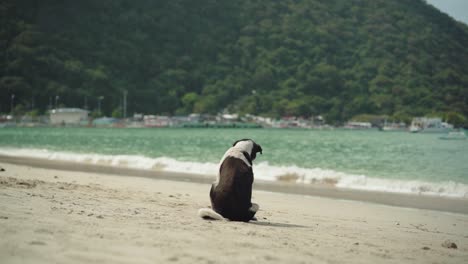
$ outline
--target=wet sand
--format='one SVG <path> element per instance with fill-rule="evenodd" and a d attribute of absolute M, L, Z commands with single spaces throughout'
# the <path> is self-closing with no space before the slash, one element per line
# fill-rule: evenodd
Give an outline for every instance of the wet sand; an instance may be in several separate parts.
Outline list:
<path fill-rule="evenodd" d="M 90 262 L 111 263 L 242 263 L 255 261 L 261 263 L 466 263 L 468 259 L 468 217 L 466 200 L 383 194 L 369 192 L 349 192 L 323 187 L 294 188 L 290 184 L 256 183 L 252 200 L 260 205 L 257 222 L 242 223 L 201 220 L 197 215 L 197 209 L 209 205 L 208 193 L 213 177 L 197 177 L 187 174 L 155 173 L 125 169 L 12 158 L 8 160 L 1 157 L 0 167 L 6 169 L 0 173 L 0 257 L 2 263 L 86 263 Z M 393 199 L 405 207 L 383 205 L 378 199 L 382 199 L 384 204 L 390 204 Z M 430 204 L 439 203 L 432 210 L 415 208 L 429 207 L 422 200 Z M 447 205 L 447 212 L 440 211 Z M 380 195 L 385 198 L 371 198 Z"/>

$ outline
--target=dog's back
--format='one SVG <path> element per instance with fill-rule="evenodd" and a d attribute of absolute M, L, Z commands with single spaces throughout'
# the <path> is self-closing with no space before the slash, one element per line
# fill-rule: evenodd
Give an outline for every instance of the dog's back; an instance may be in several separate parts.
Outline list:
<path fill-rule="evenodd" d="M 222 219 L 226 218 L 233 221 L 247 221 L 252 220 L 259 208 L 257 204 L 251 203 L 252 190 L 252 186 L 254 179 L 252 168 L 252 161 L 255 159 L 258 152 L 262 153 L 262 147 L 250 139 L 243 139 L 235 142 L 231 148 L 227 150 L 220 162 L 218 178 L 216 182 L 211 185 L 210 196 L 212 209 L 206 208 L 199 209 L 199 217 L 210 219 Z"/>
<path fill-rule="evenodd" d="M 234 221 L 250 221 L 255 214 L 256 213 L 249 210 L 252 206 L 251 200 L 252 186 L 254 180 L 253 175 L 252 168 L 246 165 L 245 162 L 240 159 L 232 157 L 227 157 L 220 166 L 220 179 L 218 183 L 213 184 L 210 193 L 212 208 L 217 212 L 227 218 Z"/>

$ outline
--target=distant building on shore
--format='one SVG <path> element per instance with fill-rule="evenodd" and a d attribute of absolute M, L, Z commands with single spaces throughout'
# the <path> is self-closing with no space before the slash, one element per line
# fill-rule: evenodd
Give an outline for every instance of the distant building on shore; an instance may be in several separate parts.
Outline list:
<path fill-rule="evenodd" d="M 172 125 L 172 123 L 171 118 L 167 116 L 151 115 L 144 115 L 143 120 L 144 126 L 147 127 L 167 127 Z"/>
<path fill-rule="evenodd" d="M 87 120 L 88 118 L 89 111 L 77 108 L 57 108 L 59 109 L 54 109 L 49 112 L 50 116 L 50 124 L 53 125 L 79 125 L 80 121 Z"/>

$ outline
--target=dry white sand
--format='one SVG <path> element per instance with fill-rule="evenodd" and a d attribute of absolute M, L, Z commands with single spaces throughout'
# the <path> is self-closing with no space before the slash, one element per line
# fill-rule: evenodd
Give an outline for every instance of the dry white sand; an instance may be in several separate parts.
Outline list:
<path fill-rule="evenodd" d="M 254 190 L 253 199 L 261 208 L 257 215 L 259 221 L 246 223 L 236 222 L 208 221 L 198 218 L 197 209 L 209 205 L 208 193 L 210 186 L 206 184 L 193 183 L 47 169 L 0 163 L 6 171 L 0 172 L 0 263 L 7 263 L 245 263 L 249 262 L 266 263 L 468 263 L 468 215 L 418 209 L 401 208 L 368 203 L 316 197 L 266 192 Z M 441 245 L 448 240 L 456 244 L 457 250 Z"/>

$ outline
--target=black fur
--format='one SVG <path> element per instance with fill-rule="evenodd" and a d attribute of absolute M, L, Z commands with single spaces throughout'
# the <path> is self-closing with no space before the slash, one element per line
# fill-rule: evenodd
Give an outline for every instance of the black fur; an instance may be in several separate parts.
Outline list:
<path fill-rule="evenodd" d="M 250 164 L 248 165 L 241 159 L 229 156 L 224 159 L 219 169 L 219 182 L 212 185 L 210 192 L 210 197 L 213 210 L 231 221 L 249 221 L 253 219 L 256 211 L 251 209 L 252 205 L 251 201 L 252 191 L 252 186 L 254 179 L 252 167 L 252 162 L 256 157 L 257 152 L 263 153 L 261 146 L 252 141 L 253 145 L 251 153 L 244 151 L 241 152 Z M 244 141 L 248 139 L 235 141 L 234 146 L 240 141 Z"/>
<path fill-rule="evenodd" d="M 252 219 L 256 212 L 248 211 L 252 205 L 251 200 L 253 177 L 252 168 L 247 166 L 242 160 L 231 157 L 227 157 L 221 166 L 220 170 L 223 174 L 217 186 L 213 185 L 210 191 L 210 196 L 213 209 L 224 217 L 234 221 L 248 221 Z"/>

